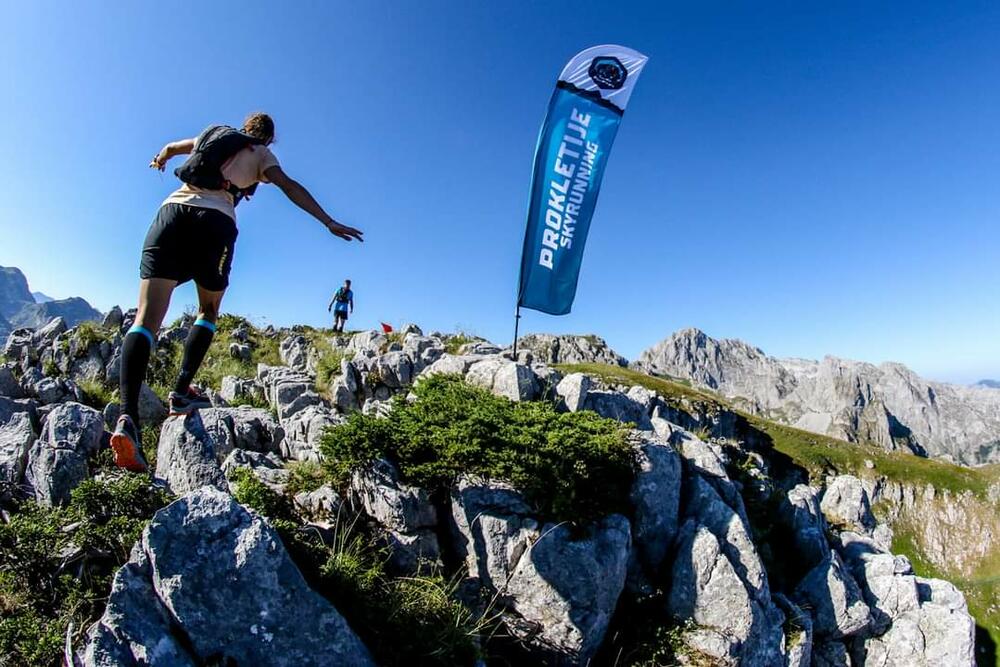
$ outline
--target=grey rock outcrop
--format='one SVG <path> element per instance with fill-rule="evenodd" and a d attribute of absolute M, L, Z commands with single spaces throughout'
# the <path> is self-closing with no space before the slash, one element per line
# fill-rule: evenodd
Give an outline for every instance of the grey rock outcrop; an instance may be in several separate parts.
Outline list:
<path fill-rule="evenodd" d="M 134 549 L 130 561 L 115 576 L 108 608 L 92 630 L 81 660 L 88 667 L 136 664 L 163 666 L 204 664 L 208 659 L 224 664 L 285 666 L 316 665 L 374 666 L 371 655 L 335 608 L 308 587 L 288 555 L 277 534 L 262 518 L 244 509 L 226 493 L 206 488 L 189 494 L 157 513 Z"/>
<path fill-rule="evenodd" d="M 820 361 L 775 358 L 739 340 L 716 340 L 695 329 L 684 329 L 642 353 L 635 366 L 647 372 L 685 379 L 735 400 L 754 412 L 807 430 L 851 441 L 869 441 L 888 449 L 905 449 L 972 465 L 1000 461 L 1000 392 L 984 387 L 969 387 L 925 380 L 898 363 L 871 364 L 828 357 Z"/>
<path fill-rule="evenodd" d="M 871 512 L 869 497 L 860 479 L 851 475 L 841 475 L 828 480 L 820 503 L 820 507 L 826 519 L 830 523 L 847 529 L 870 534 L 876 525 L 875 519 Z"/>
<path fill-rule="evenodd" d="M 350 485 L 352 503 L 380 524 L 386 531 L 393 564 L 396 570 L 413 573 L 437 563 L 440 557 L 440 549 L 434 529 L 437 524 L 437 513 L 426 491 L 401 482 L 397 468 L 387 461 L 380 460 L 353 474 Z"/>
<path fill-rule="evenodd" d="M 86 406 L 71 402 L 59 405 L 51 410 L 45 420 L 40 438 L 33 445 L 29 454 L 26 478 L 34 491 L 35 498 L 41 505 L 50 506 L 69 502 L 71 491 L 89 476 L 88 461 L 100 448 L 103 431 L 103 418 L 100 412 Z"/>
<path fill-rule="evenodd" d="M 856 582 L 836 552 L 831 552 L 830 556 L 808 573 L 796 589 L 797 596 L 813 610 L 814 624 L 814 631 L 817 636 L 826 639 L 840 639 L 855 635 L 868 628 L 871 621 L 871 613 Z"/>
<path fill-rule="evenodd" d="M 537 381 L 533 372 L 528 366 L 498 357 L 490 357 L 470 365 L 465 379 L 470 383 L 491 391 L 496 395 L 503 396 L 514 401 L 524 401 L 534 399 L 538 393 Z"/>
<path fill-rule="evenodd" d="M 27 412 L 20 412 L 11 414 L 7 421 L 0 423 L 0 496 L 6 491 L 2 488 L 6 485 L 19 485 L 23 480 L 28 460 L 28 454 L 31 447 L 36 438 L 36 434 L 31 415 Z"/>
<path fill-rule="evenodd" d="M 634 554 L 638 567 L 630 570 L 630 585 L 643 589 L 642 579 L 653 578 L 658 574 L 678 531 L 679 510 L 682 475 L 681 461 L 676 451 L 666 442 L 658 440 L 655 436 L 643 434 L 636 445 L 638 468 L 630 494 L 632 506 Z"/>
<path fill-rule="evenodd" d="M 199 413 L 195 412 L 189 415 L 169 418 L 163 423 L 158 444 L 155 477 L 165 482 L 172 493 L 180 495 L 208 486 L 223 490 L 227 489 L 228 485 L 220 467 L 221 462 L 216 452 L 215 444 Z"/>
<path fill-rule="evenodd" d="M 566 525 L 540 525 L 518 493 L 506 485 L 467 478 L 461 480 L 453 491 L 452 518 L 458 549 L 465 562 L 469 576 L 499 594 L 507 613 L 504 618 L 509 630 L 554 663 L 585 665 L 600 646 L 625 582 L 631 548 L 629 522 L 624 516 L 612 515 L 590 527 L 585 536 L 574 536 Z"/>
<path fill-rule="evenodd" d="M 581 336 L 573 335 L 529 334 L 518 339 L 518 348 L 531 351 L 536 361 L 551 364 L 595 363 L 622 366 L 627 366 L 627 360 L 610 348 L 602 338 L 592 335 Z"/>

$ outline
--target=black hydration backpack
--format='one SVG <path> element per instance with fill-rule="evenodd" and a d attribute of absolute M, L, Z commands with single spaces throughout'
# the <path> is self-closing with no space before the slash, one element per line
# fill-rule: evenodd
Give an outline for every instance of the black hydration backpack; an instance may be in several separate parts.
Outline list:
<path fill-rule="evenodd" d="M 207 128 L 196 139 L 194 149 L 189 158 L 173 172 L 181 181 L 199 188 L 214 190 L 227 190 L 234 198 L 234 203 L 238 204 L 242 198 L 251 196 L 256 191 L 256 183 L 243 190 L 232 184 L 227 185 L 221 171 L 223 166 L 229 159 L 248 146 L 264 144 L 261 140 L 229 126 L 215 125 Z"/>

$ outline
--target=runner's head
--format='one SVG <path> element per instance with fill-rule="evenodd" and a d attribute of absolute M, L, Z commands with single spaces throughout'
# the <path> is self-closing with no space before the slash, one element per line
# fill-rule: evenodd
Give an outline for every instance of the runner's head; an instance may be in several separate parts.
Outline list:
<path fill-rule="evenodd" d="M 344 284 L 345 288 L 350 289 L 351 285 L 351 280 L 346 278 Z"/>
<path fill-rule="evenodd" d="M 274 123 L 272 119 L 268 114 L 260 112 L 253 112 L 245 120 L 242 128 L 244 132 L 263 141 L 266 144 L 270 144 L 274 138 Z"/>

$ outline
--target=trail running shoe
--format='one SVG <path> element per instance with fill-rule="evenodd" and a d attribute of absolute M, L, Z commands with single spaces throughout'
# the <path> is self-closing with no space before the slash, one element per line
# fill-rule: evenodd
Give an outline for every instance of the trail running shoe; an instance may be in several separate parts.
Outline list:
<path fill-rule="evenodd" d="M 194 387 L 192 385 L 184 395 L 176 392 L 171 392 L 168 397 L 169 409 L 169 414 L 172 416 L 189 414 L 195 410 L 202 408 L 208 408 L 212 407 L 211 401 Z"/>
<path fill-rule="evenodd" d="M 146 471 L 148 466 L 141 449 L 140 440 L 136 427 L 132 419 L 126 415 L 122 415 L 117 422 L 115 431 L 111 436 L 110 443 L 113 451 L 115 464 L 119 467 L 135 472 L 141 473 Z"/>

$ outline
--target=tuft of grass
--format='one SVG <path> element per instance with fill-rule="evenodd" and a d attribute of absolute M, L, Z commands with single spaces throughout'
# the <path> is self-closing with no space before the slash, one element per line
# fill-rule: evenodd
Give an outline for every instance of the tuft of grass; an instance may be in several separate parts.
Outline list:
<path fill-rule="evenodd" d="M 249 470 L 239 469 L 232 476 L 235 499 L 267 517 L 278 532 L 285 546 L 312 588 L 332 601 L 374 654 L 378 663 L 389 666 L 474 664 L 480 656 L 481 639 L 492 626 L 488 620 L 479 619 L 456 599 L 457 583 L 448 581 L 440 576 L 392 577 L 385 571 L 386 553 L 358 521 L 342 519 L 334 526 L 332 539 L 328 543 L 319 538 L 317 532 L 304 527 L 297 520 L 291 503 L 258 480 Z"/>
<path fill-rule="evenodd" d="M 328 430 L 320 442 L 328 472 L 338 484 L 344 485 L 351 471 L 373 460 L 386 457 L 398 465 L 404 479 L 416 485 L 433 490 L 448 489 L 461 474 L 471 474 L 512 483 L 546 519 L 583 523 L 612 513 L 625 511 L 636 464 L 627 426 L 589 412 L 559 413 L 551 404 L 543 402 L 516 403 L 464 382 L 459 376 L 439 375 L 422 379 L 413 387 L 414 402 L 397 395 L 390 414 L 384 418 L 355 413 L 344 423 Z"/>
<path fill-rule="evenodd" d="M 93 344 L 112 340 L 114 335 L 112 331 L 103 327 L 98 323 L 93 321 L 84 321 L 75 327 L 75 336 L 79 342 L 79 348 L 81 352 L 85 351 L 90 348 Z"/>
<path fill-rule="evenodd" d="M 463 345 L 474 342 L 478 339 L 464 333 L 458 333 L 447 340 L 445 344 L 445 352 L 449 354 L 456 354 Z"/>
<path fill-rule="evenodd" d="M 327 475 L 319 463 L 311 461 L 289 461 L 284 465 L 290 471 L 290 476 L 286 486 L 286 492 L 293 496 L 302 492 L 311 492 L 322 486 L 327 480 Z"/>
<path fill-rule="evenodd" d="M 73 491 L 70 503 L 64 508 L 44 508 L 29 501 L 5 523 L 0 523 L 0 664 L 60 665 L 67 627 L 72 623 L 79 639 L 88 627 L 102 612 L 114 571 L 127 560 L 132 546 L 153 514 L 170 500 L 163 491 L 152 486 L 147 476 L 120 473 L 103 480 L 91 479 L 85 481 Z"/>
<path fill-rule="evenodd" d="M 116 401 L 118 396 L 118 391 L 101 381 L 89 379 L 82 379 L 76 382 L 83 394 L 83 403 L 99 411 L 103 411 L 107 404 Z"/>

